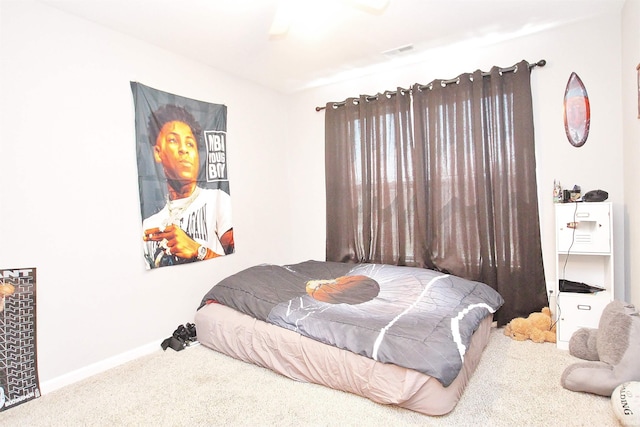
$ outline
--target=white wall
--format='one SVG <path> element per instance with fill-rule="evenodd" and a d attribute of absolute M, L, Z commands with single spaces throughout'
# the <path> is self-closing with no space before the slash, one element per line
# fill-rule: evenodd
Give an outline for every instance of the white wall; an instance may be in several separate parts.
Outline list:
<path fill-rule="evenodd" d="M 313 110 L 316 106 L 362 93 L 369 93 L 439 78 L 451 78 L 462 72 L 511 65 L 521 60 L 547 59 L 548 66 L 532 71 L 543 243 L 548 283 L 554 279 L 552 180 L 608 190 L 616 210 L 616 248 L 621 252 L 624 240 L 623 162 L 621 38 L 619 13 L 489 46 L 465 46 L 438 51 L 419 63 L 288 96 L 278 94 L 34 2 L 3 0 L 0 4 L 0 116 L 2 132 L 0 136 L 0 268 L 37 267 L 38 277 L 38 345 L 39 373 L 44 392 L 154 348 L 179 325 L 191 320 L 202 295 L 218 280 L 245 267 L 262 262 L 282 263 L 324 258 L 325 219 L 324 184 L 324 113 Z M 228 105 L 229 164 L 237 253 L 217 260 L 145 272 L 139 246 L 140 220 L 136 168 L 131 80 L 184 96 Z M 585 83 L 592 102 L 592 131 L 585 147 L 571 148 L 563 133 L 562 100 L 569 73 L 576 71 Z M 625 149 L 638 159 L 637 122 L 624 122 Z M 636 22 L 626 22 L 625 38 L 637 33 L 637 5 L 628 8 L 634 11 Z M 638 54 L 637 41 L 625 49 L 625 58 Z M 624 278 L 623 257 L 617 256 L 616 274 Z M 638 184 L 638 172 L 632 172 L 632 184 Z"/>
<path fill-rule="evenodd" d="M 288 188 L 292 187 L 286 176 L 286 146 L 283 140 L 285 98 L 275 93 L 32 1 L 1 2 L 1 77 L 0 212 L 0 268 L 37 267 L 37 327 L 39 374 L 44 392 L 123 360 L 154 349 L 180 325 L 191 321 L 203 294 L 220 279 L 250 265 L 265 262 L 283 263 L 292 261 Z M 237 252 L 230 256 L 199 263 L 150 271 L 144 269 L 140 246 L 141 226 L 137 181 L 133 104 L 129 81 L 136 81 L 171 93 L 228 106 L 228 159 Z"/>
<path fill-rule="evenodd" d="M 478 69 L 489 70 L 494 64 L 505 68 L 525 59 L 531 62 L 546 58 L 547 66 L 533 69 L 532 76 L 541 228 L 547 286 L 551 289 L 555 281 L 555 258 L 554 207 L 552 201 L 553 180 L 558 179 L 566 186 L 580 185 L 583 190 L 606 189 L 615 209 L 614 219 L 615 247 L 617 254 L 615 265 L 618 287 L 615 297 L 624 299 L 624 221 L 622 117 L 621 92 L 621 56 L 620 11 L 613 11 L 605 16 L 490 45 L 462 45 L 432 52 L 420 62 L 353 78 L 301 93 L 293 97 L 289 128 L 293 137 L 292 144 L 305 159 L 319 159 L 310 165 L 306 163 L 289 168 L 293 176 L 301 175 L 323 177 L 322 154 L 324 127 L 324 112 L 315 112 L 314 108 L 330 101 L 341 101 L 348 97 L 363 94 L 373 94 L 400 86 L 406 88 L 417 82 L 425 84 L 437 78 L 450 79 L 461 73 Z M 587 142 L 583 147 L 575 148 L 569 144 L 564 133 L 563 114 L 563 100 L 565 88 L 570 75 L 574 71 L 581 77 L 587 89 L 591 103 L 591 131 Z M 314 245 L 324 238 L 324 214 L 309 210 L 309 206 L 323 207 L 323 201 L 316 196 L 324 193 L 324 182 L 319 179 L 307 183 L 308 193 L 299 189 L 292 219 L 299 227 L 312 221 L 317 225 L 311 228 Z"/>
<path fill-rule="evenodd" d="M 640 159 L 640 126 L 638 86 L 638 72 L 636 68 L 640 63 L 640 0 L 626 0 L 622 15 L 622 81 L 624 161 L 624 191 L 626 208 L 625 213 L 626 230 L 625 253 L 626 286 L 630 293 L 629 301 L 640 307 L 640 253 L 640 225 L 638 221 L 640 217 Z"/>

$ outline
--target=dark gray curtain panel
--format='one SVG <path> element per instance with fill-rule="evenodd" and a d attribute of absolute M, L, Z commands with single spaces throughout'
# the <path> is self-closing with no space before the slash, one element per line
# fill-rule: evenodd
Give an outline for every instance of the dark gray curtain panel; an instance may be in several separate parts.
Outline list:
<path fill-rule="evenodd" d="M 367 96 L 347 100 L 342 107 L 327 109 L 326 126 L 326 149 L 325 153 L 327 196 L 327 259 L 343 262 L 370 262 L 405 265 L 414 263 L 415 207 L 416 199 L 413 185 L 414 146 L 411 115 L 411 99 L 408 93 L 399 90 L 395 95 L 383 94 L 374 102 L 367 100 Z"/>
<path fill-rule="evenodd" d="M 539 311 L 547 302 L 540 236 L 535 168 L 534 135 L 529 65 L 523 60 L 512 72 L 502 72 L 496 66 L 488 73 L 461 74 L 454 82 L 436 80 L 427 85 L 414 85 L 412 89 L 347 100 L 341 107 L 328 102 L 326 112 L 327 260 L 346 262 L 373 262 L 431 268 L 489 284 L 503 296 L 505 303 L 495 316 L 500 326 L 513 318 Z"/>

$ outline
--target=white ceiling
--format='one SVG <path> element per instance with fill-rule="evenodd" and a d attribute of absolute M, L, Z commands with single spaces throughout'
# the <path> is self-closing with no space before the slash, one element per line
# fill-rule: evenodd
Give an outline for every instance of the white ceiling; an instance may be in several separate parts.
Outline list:
<path fill-rule="evenodd" d="M 348 0 L 295 0 L 304 10 L 295 19 L 284 38 L 270 38 L 268 33 L 280 0 L 39 0 L 46 4 L 243 78 L 285 93 L 291 93 L 328 82 L 354 70 L 365 70 L 394 61 L 410 61 L 429 50 L 470 40 L 482 40 L 487 43 L 538 31 L 594 15 L 620 10 L 625 0 L 391 0 L 383 12 L 376 14 L 357 7 Z M 408 51 L 394 55 L 382 53 L 412 44 Z M 533 61 L 541 58 L 524 58 Z"/>

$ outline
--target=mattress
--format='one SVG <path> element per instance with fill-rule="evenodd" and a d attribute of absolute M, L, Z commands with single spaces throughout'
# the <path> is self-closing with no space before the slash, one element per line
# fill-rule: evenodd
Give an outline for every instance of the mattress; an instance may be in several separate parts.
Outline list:
<path fill-rule="evenodd" d="M 456 378 L 463 364 L 470 338 L 483 318 L 497 310 L 503 303 L 502 296 L 485 284 L 427 269 L 376 264 L 352 264 L 312 261 L 283 266 L 264 264 L 248 268 L 224 279 L 211 288 L 204 296 L 200 307 L 214 301 L 255 318 L 319 341 L 383 363 L 392 364 L 415 370 L 437 379 L 446 387 Z"/>
<path fill-rule="evenodd" d="M 364 356 L 311 339 L 288 329 L 277 326 L 244 314 L 218 303 L 210 303 L 200 308 L 194 316 L 198 339 L 202 345 L 237 359 L 263 367 L 298 381 L 320 384 L 335 389 L 360 395 L 380 404 L 394 405 L 428 415 L 443 415 L 454 409 L 479 362 L 483 351 L 489 340 L 492 321 L 492 314 L 485 317 L 471 337 L 460 372 L 447 387 L 433 377 L 414 370 L 389 363 L 380 362 Z"/>

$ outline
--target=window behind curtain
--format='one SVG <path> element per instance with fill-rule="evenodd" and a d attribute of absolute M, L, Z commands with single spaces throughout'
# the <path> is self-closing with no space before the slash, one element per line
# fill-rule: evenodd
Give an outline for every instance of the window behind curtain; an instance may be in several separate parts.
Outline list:
<path fill-rule="evenodd" d="M 518 63 L 515 72 L 501 72 L 496 66 L 488 76 L 481 73 L 462 74 L 453 85 L 435 81 L 427 86 L 415 85 L 412 90 L 348 100 L 339 108 L 327 103 L 326 118 L 327 261 L 369 262 L 427 267 L 487 283 L 503 295 L 506 304 L 496 315 L 499 325 L 541 309 L 547 302 L 540 240 L 535 169 L 533 121 L 528 63 Z"/>
<path fill-rule="evenodd" d="M 414 154 L 412 122 L 411 99 L 407 92 L 399 91 L 395 96 L 383 95 L 375 102 L 368 101 L 366 96 L 347 100 L 343 106 L 337 108 L 329 107 L 325 131 L 327 139 L 336 142 L 326 144 L 327 220 L 327 258 L 344 262 L 371 262 L 404 265 L 415 265 L 415 223 Z"/>

